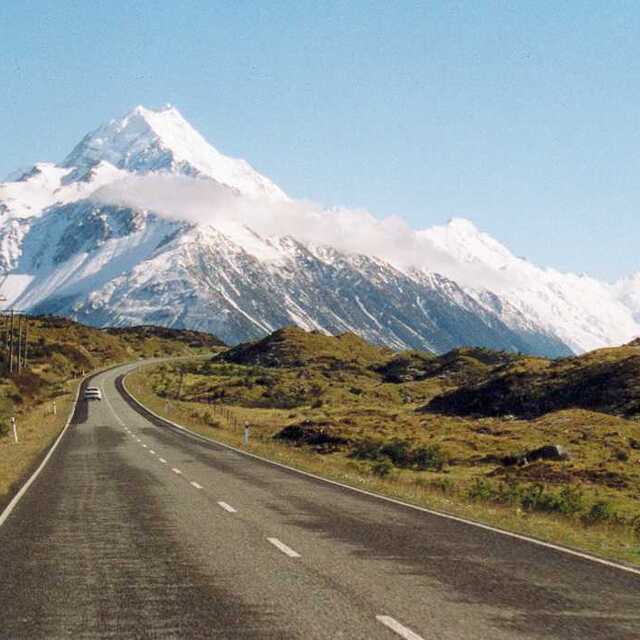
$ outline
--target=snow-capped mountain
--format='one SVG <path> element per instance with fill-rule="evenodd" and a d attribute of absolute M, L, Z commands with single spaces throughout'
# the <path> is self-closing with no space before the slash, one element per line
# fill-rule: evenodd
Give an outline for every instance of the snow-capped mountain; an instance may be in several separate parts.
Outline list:
<path fill-rule="evenodd" d="M 628 341 L 640 332 L 640 275 L 613 286 L 590 278 L 542 269 L 514 256 L 504 247 L 463 219 L 420 232 L 394 232 L 361 213 L 310 211 L 289 199 L 278 187 L 244 161 L 225 157 L 202 138 L 173 107 L 155 111 L 139 107 L 87 135 L 61 164 L 40 163 L 0 185 L 0 288 L 11 306 L 31 311 L 64 314 L 94 325 L 158 324 L 208 330 L 231 343 L 253 338 L 290 323 L 329 332 L 355 331 L 367 339 L 396 348 L 427 348 L 438 352 L 467 343 L 554 356 Z M 364 241 L 371 227 L 386 234 L 373 245 Z"/>

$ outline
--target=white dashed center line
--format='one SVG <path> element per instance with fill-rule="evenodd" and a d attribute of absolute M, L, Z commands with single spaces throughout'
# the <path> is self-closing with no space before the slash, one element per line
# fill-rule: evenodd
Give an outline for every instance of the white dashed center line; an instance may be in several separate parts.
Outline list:
<path fill-rule="evenodd" d="M 269 542 L 281 551 L 288 556 L 292 558 L 297 558 L 301 557 L 299 553 L 289 547 L 276 538 L 266 538 Z"/>
<path fill-rule="evenodd" d="M 141 446 L 144 448 L 147 448 L 147 445 L 143 443 Z"/>
<path fill-rule="evenodd" d="M 406 640 L 423 640 L 423 638 L 398 622 L 392 617 L 383 615 L 379 615 L 375 617 L 379 622 L 386 626 L 393 631 Z"/>
<path fill-rule="evenodd" d="M 225 502 L 219 500 L 218 505 L 225 510 L 231 513 L 235 513 L 238 511 L 237 510 Z"/>
<path fill-rule="evenodd" d="M 194 481 L 191 481 L 190 484 L 197 489 L 203 489 L 203 487 L 201 485 Z"/>
<path fill-rule="evenodd" d="M 166 459 L 165 459 L 161 457 L 158 458 L 161 463 L 166 464 L 167 464 L 167 463 Z"/>
<path fill-rule="evenodd" d="M 149 452 L 150 454 L 155 455 L 156 455 L 156 452 L 154 450 L 150 449 Z"/>
<path fill-rule="evenodd" d="M 171 469 L 175 474 L 179 475 L 182 475 L 182 471 L 177 468 L 173 468 Z"/>

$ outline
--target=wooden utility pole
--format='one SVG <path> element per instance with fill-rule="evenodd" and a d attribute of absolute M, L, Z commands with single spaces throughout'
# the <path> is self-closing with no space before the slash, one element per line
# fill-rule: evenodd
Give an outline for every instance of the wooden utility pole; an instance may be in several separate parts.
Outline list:
<path fill-rule="evenodd" d="M 21 372 L 27 366 L 28 358 L 28 350 L 29 320 L 27 316 L 12 309 L 0 313 L 0 353 L 4 353 L 4 365 L 6 373 L 10 375 Z"/>
<path fill-rule="evenodd" d="M 25 334 L 24 338 L 23 357 L 23 367 L 26 368 L 28 361 L 28 340 L 29 324 L 28 319 L 25 315 Z"/>
<path fill-rule="evenodd" d="M 18 317 L 18 333 L 17 356 L 17 373 L 20 373 L 22 365 L 22 345 L 23 331 L 24 317 L 19 314 Z"/>
<path fill-rule="evenodd" d="M 13 358 L 14 350 L 14 310 L 11 310 L 10 315 L 10 323 L 9 346 L 9 373 L 12 374 L 14 367 L 14 362 Z"/>
<path fill-rule="evenodd" d="M 8 356 L 9 334 L 8 330 L 9 326 L 9 315 L 3 311 L 2 316 L 2 333 L 0 346 L 1 346 L 3 352 L 4 368 L 8 371 L 9 360 Z"/>

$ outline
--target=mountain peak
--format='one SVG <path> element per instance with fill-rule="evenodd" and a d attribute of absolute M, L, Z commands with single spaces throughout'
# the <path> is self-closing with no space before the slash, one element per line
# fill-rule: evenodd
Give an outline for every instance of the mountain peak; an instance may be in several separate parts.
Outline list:
<path fill-rule="evenodd" d="M 64 161 L 64 167 L 88 169 L 103 161 L 108 162 L 118 168 L 135 173 L 163 172 L 196 177 L 210 178 L 239 192 L 255 197 L 265 196 L 278 199 L 286 199 L 284 193 L 268 179 L 257 172 L 244 160 L 231 158 L 222 154 L 206 141 L 191 125 L 173 105 L 166 105 L 159 109 L 152 109 L 139 105 L 122 117 L 111 121 L 85 136 Z"/>
<path fill-rule="evenodd" d="M 480 233 L 478 227 L 470 220 L 466 218 L 458 217 L 453 217 L 448 220 L 447 227 L 451 230 L 472 234 L 476 234 Z"/>

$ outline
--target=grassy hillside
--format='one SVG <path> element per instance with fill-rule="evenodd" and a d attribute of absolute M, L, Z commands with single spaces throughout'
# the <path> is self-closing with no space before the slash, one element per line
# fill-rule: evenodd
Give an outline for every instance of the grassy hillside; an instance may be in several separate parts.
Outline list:
<path fill-rule="evenodd" d="M 214 348 L 223 345 L 218 339 L 207 334 L 190 331 L 184 332 L 157 327 L 140 327 L 102 330 L 86 326 L 63 318 L 51 317 L 33 317 L 29 319 L 28 367 L 18 375 L 8 377 L 6 364 L 3 360 L 4 353 L 0 354 L 0 425 L 6 425 L 6 415 L 18 412 L 36 401 L 57 396 L 61 393 L 67 380 L 79 377 L 85 372 L 111 364 L 143 357 L 153 357 L 175 355 L 187 355 L 203 348 Z"/>
<path fill-rule="evenodd" d="M 240 438 L 236 426 L 247 420 L 253 425 L 254 446 L 309 468 L 317 468 L 410 499 L 442 505 L 498 524 L 636 562 L 640 561 L 640 437 L 638 369 L 640 345 L 601 350 L 583 356 L 554 361 L 480 349 L 457 349 L 441 356 L 413 351 L 394 353 L 374 347 L 351 335 L 332 337 L 286 328 L 256 343 L 242 345 L 206 361 L 163 365 L 137 378 L 140 392 L 166 406 L 194 427 L 223 439 Z M 524 465 L 509 465 L 504 462 L 546 445 L 558 445 L 568 452 L 567 460 L 540 460 Z"/>
<path fill-rule="evenodd" d="M 467 384 L 433 399 L 427 406 L 427 410 L 451 415 L 484 416 L 501 416 L 509 414 L 524 418 L 535 418 L 553 411 L 578 408 L 629 417 L 640 416 L 640 346 L 637 342 L 623 347 L 597 350 L 581 356 L 553 361 L 542 359 L 521 359 L 508 366 L 495 370 L 480 378 L 476 384 Z"/>
<path fill-rule="evenodd" d="M 390 350 L 372 345 L 353 333 L 345 333 L 331 338 L 319 332 L 306 332 L 296 326 L 288 326 L 277 331 L 258 341 L 239 345 L 220 355 L 219 360 L 228 363 L 275 368 L 293 368 L 311 365 L 318 368 L 350 368 L 359 369 L 384 362 L 391 354 Z"/>
<path fill-rule="evenodd" d="M 6 365 L 0 353 L 0 508 L 6 502 L 21 479 L 37 461 L 62 428 L 67 418 L 78 382 L 82 375 L 96 369 L 122 362 L 149 357 L 194 355 L 219 349 L 222 343 L 213 336 L 191 331 L 178 331 L 155 327 L 140 327 L 102 330 L 85 326 L 66 319 L 51 317 L 33 317 L 29 319 L 28 366 L 19 374 L 7 376 Z M 15 444 L 9 427 L 12 415 L 18 419 L 20 442 Z M 56 404 L 56 414 L 53 413 L 53 400 Z"/>

